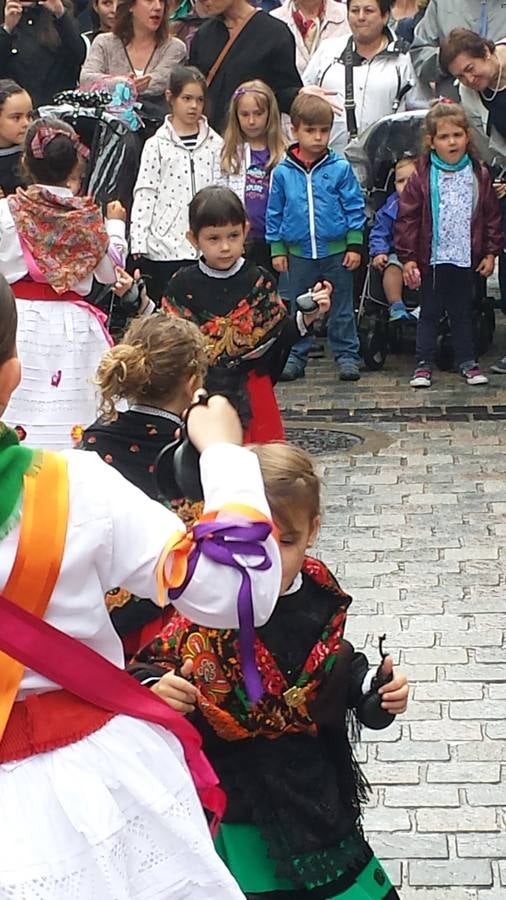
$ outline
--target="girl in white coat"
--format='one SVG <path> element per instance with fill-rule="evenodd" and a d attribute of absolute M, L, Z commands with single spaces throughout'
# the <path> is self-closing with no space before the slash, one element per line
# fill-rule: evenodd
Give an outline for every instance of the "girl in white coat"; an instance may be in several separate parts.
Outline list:
<path fill-rule="evenodd" d="M 153 137 L 147 141 L 144 147 L 135 188 L 131 220 L 131 252 L 142 259 L 142 270 L 150 277 L 149 294 L 153 300 L 158 301 L 172 275 L 182 267 L 196 263 L 197 253 L 186 237 L 188 226 L 188 206 L 192 198 L 200 189 L 213 183 L 213 171 L 222 146 L 222 139 L 209 126 L 203 112 L 206 95 L 206 83 L 202 74 L 194 67 L 176 66 L 171 74 L 167 96 L 171 111 Z"/>

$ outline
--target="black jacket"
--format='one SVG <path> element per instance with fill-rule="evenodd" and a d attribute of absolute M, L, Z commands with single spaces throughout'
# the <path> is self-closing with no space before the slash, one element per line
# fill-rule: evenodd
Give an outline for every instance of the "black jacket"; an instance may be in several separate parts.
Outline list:
<path fill-rule="evenodd" d="M 242 82 L 260 78 L 272 88 L 282 112 L 288 113 L 291 105 L 302 85 L 295 63 L 295 42 L 292 34 L 286 25 L 263 11 L 258 11 L 247 23 L 226 56 L 209 89 L 208 96 L 208 115 L 211 126 L 218 131 L 223 131 L 229 102 L 235 90 Z M 221 17 L 213 17 L 204 22 L 193 37 L 190 53 L 190 63 L 198 68 L 206 76 L 229 38 L 229 33 Z"/>
<path fill-rule="evenodd" d="M 35 24 L 38 16 L 46 11 L 36 5 L 25 10 L 18 25 L 10 35 L 0 27 L 0 78 L 11 78 L 23 87 L 31 96 L 35 107 L 49 103 L 58 92 L 74 88 L 78 82 L 80 70 L 86 55 L 86 46 L 79 32 L 79 25 L 72 15 L 66 12 L 58 19 L 53 20 L 61 42 L 55 49 L 41 45 L 37 40 Z"/>

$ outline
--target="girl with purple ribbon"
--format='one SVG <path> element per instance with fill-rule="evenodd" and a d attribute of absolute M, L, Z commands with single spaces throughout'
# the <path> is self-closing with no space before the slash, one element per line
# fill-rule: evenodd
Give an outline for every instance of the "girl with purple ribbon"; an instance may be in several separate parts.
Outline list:
<path fill-rule="evenodd" d="M 282 568 L 280 599 L 267 625 L 255 629 L 252 655 L 237 631 L 201 627 L 178 615 L 173 618 L 159 636 L 140 652 L 130 672 L 178 711 L 191 714 L 204 739 L 204 745 L 228 795 L 228 807 L 215 845 L 248 898 L 336 900 L 398 900 L 398 895 L 361 832 L 361 810 L 369 788 L 353 754 L 347 727 L 351 717 L 356 729 L 367 720 L 365 701 L 370 696 L 372 677 L 367 658 L 342 637 L 350 601 L 324 563 L 305 555 L 316 537 L 320 521 L 320 483 L 307 453 L 287 444 L 275 443 L 251 448 L 258 457 L 273 518 L 279 533 Z M 385 727 L 407 707 L 408 685 L 405 676 L 394 672 L 391 656 L 381 662 L 377 727 Z M 208 552 L 225 565 L 226 548 L 214 532 Z M 200 552 L 207 552 L 204 538 Z"/>

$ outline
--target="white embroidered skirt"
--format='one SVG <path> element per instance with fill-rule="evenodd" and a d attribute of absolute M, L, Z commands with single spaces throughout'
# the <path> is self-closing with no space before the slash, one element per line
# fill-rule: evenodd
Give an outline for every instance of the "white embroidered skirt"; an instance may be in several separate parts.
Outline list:
<path fill-rule="evenodd" d="M 27 432 L 26 441 L 29 446 L 58 450 L 72 447 L 71 432 L 74 425 L 87 426 L 95 420 L 97 412 L 97 391 L 92 382 L 99 362 L 109 345 L 99 321 L 89 310 L 67 301 L 47 301 L 17 300 L 18 320 L 17 351 L 22 365 L 22 381 L 8 405 L 4 420 L 10 427 L 20 426 Z"/>
<path fill-rule="evenodd" d="M 177 739 L 165 729 L 119 715 L 92 735 L 72 745 L 21 761 L 0 765 L 0 900 L 190 900 L 240 900 L 242 893 L 215 852 L 208 826 Z"/>

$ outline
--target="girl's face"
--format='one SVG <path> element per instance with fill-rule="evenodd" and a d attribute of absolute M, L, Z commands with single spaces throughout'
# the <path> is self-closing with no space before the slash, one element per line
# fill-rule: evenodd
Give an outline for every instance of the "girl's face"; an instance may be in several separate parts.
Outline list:
<path fill-rule="evenodd" d="M 210 267 L 224 271 L 231 268 L 234 264 L 244 253 L 244 245 L 248 229 L 247 226 L 228 224 L 227 225 L 207 226 L 201 229 L 196 237 L 191 232 L 187 235 L 191 242 L 201 253 Z"/>
<path fill-rule="evenodd" d="M 160 26 L 165 10 L 165 5 L 163 0 L 136 0 L 131 7 L 131 12 L 134 30 L 139 27 L 143 30 L 152 32 L 154 35 Z"/>
<path fill-rule="evenodd" d="M 486 90 L 489 87 L 494 86 L 498 76 L 499 66 L 499 62 L 496 56 L 487 49 L 485 58 L 473 57 L 466 53 L 462 53 L 458 55 L 449 67 L 451 74 L 459 80 L 463 84 L 471 89 L 478 91 Z"/>
<path fill-rule="evenodd" d="M 248 141 L 252 140 L 262 138 L 266 135 L 269 112 L 267 108 L 262 111 L 257 98 L 254 93 L 246 93 L 238 99 L 236 110 L 237 118 L 241 132 Z"/>
<path fill-rule="evenodd" d="M 198 124 L 203 112 L 205 99 L 202 85 L 196 82 L 192 81 L 184 85 L 183 89 L 177 97 L 173 97 L 170 92 L 167 92 L 167 99 L 171 106 L 173 121 L 176 126 L 179 125 L 189 129 L 198 130 Z"/>
<path fill-rule="evenodd" d="M 453 116 L 437 121 L 437 129 L 436 134 L 431 140 L 431 146 L 442 160 L 448 163 L 458 163 L 466 152 L 469 141 L 469 136 L 467 131 L 454 120 Z"/>
<path fill-rule="evenodd" d="M 348 22 L 354 38 L 360 44 L 372 44 L 379 39 L 387 23 L 389 17 L 388 14 L 383 15 L 376 0 L 351 0 L 348 10 Z"/>
<path fill-rule="evenodd" d="M 117 4 L 117 0 L 94 0 L 93 6 L 99 17 L 101 29 L 103 32 L 107 32 L 111 31 L 114 24 Z"/>
<path fill-rule="evenodd" d="M 284 594 L 288 589 L 301 569 L 307 549 L 313 544 L 318 532 L 320 521 L 318 516 L 308 522 L 307 517 L 301 517 L 300 522 L 296 522 L 297 527 L 290 531 L 284 525 L 278 525 L 280 536 L 280 551 L 282 570 L 282 577 L 280 594 Z"/>
<path fill-rule="evenodd" d="M 33 114 L 31 98 L 27 92 L 24 91 L 8 96 L 0 110 L 0 147 L 10 147 L 14 145 L 22 145 L 28 128 L 31 123 Z"/>

